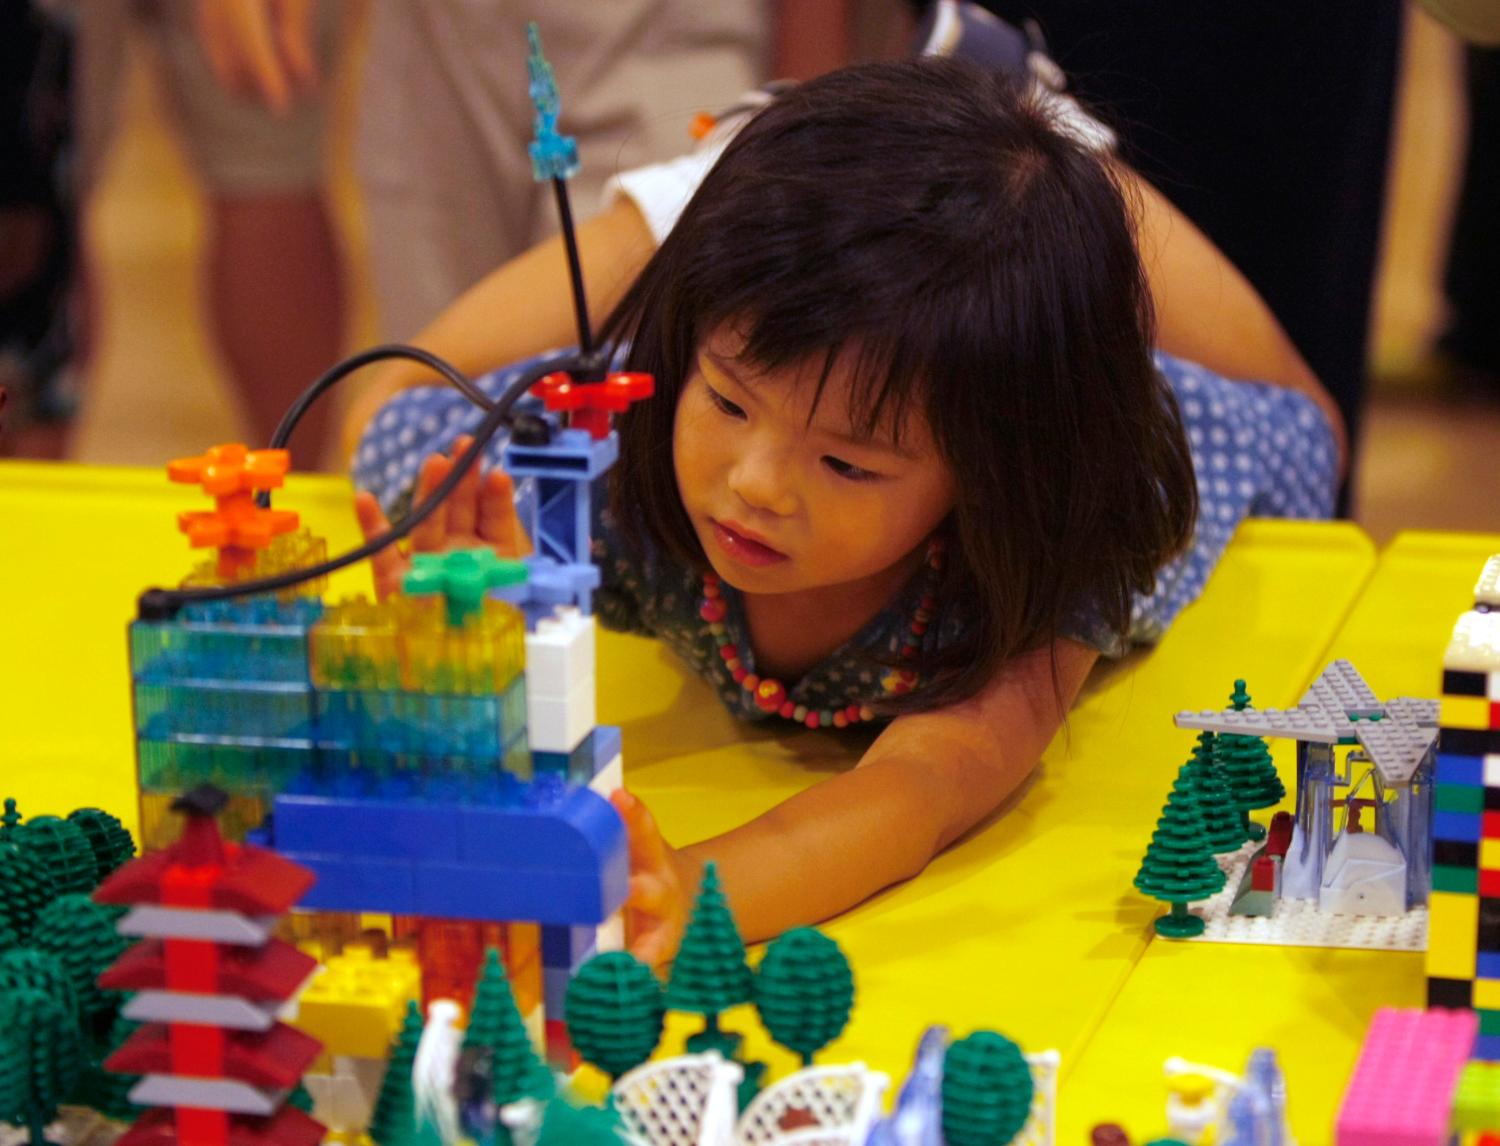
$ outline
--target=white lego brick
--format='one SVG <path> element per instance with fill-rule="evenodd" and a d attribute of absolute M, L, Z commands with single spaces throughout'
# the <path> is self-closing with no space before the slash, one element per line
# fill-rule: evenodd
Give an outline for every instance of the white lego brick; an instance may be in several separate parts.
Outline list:
<path fill-rule="evenodd" d="M 529 745 L 533 751 L 572 752 L 596 725 L 595 679 L 591 676 L 577 683 L 564 700 L 535 695 L 528 686 L 527 701 Z"/>
<path fill-rule="evenodd" d="M 1491 699 L 1500 699 L 1497 689 L 1497 678 L 1500 674 L 1500 611 L 1484 612 L 1471 611 L 1461 615 L 1455 625 L 1452 638 L 1443 662 L 1444 669 L 1491 674 L 1486 695 Z"/>
<path fill-rule="evenodd" d="M 141 1106 L 186 1107 L 262 1116 L 274 1114 L 281 1104 L 287 1092 L 260 1089 L 243 1082 L 228 1079 L 153 1074 L 144 1076 L 129 1092 L 130 1101 Z"/>
<path fill-rule="evenodd" d="M 1288 898 L 1285 893 L 1275 901 L 1271 915 L 1262 917 L 1231 915 L 1229 910 L 1250 857 L 1261 845 L 1249 842 L 1236 853 L 1215 857 L 1227 873 L 1225 889 L 1208 900 L 1191 904 L 1189 910 L 1205 919 L 1205 932 L 1189 941 L 1259 945 L 1421 951 L 1427 950 L 1428 909 L 1422 905 L 1399 915 L 1377 916 L 1346 915 L 1321 912 L 1314 900 Z"/>
<path fill-rule="evenodd" d="M 1475 588 L 1475 607 L 1484 606 L 1493 609 L 1500 609 L 1500 553 L 1492 556 L 1486 561 Z"/>
<path fill-rule="evenodd" d="M 278 1002 L 257 1003 L 235 996 L 209 995 L 170 991 L 144 990 L 133 996 L 121 1011 L 126 1018 L 142 1022 L 185 1023 L 261 1032 L 269 1030 L 277 1020 L 279 1009 Z"/>
<path fill-rule="evenodd" d="M 278 921 L 277 916 L 255 918 L 228 911 L 184 909 L 139 904 L 130 910 L 119 922 L 116 929 L 122 935 L 144 937 L 176 938 L 209 941 L 241 946 L 263 946 L 271 936 Z"/>
<path fill-rule="evenodd" d="M 596 929 L 595 948 L 597 953 L 625 950 L 625 928 L 623 912 L 618 911 Z"/>
<path fill-rule="evenodd" d="M 607 799 L 615 792 L 623 788 L 623 762 L 622 757 L 617 755 L 590 780 L 588 787 L 600 795 Z"/>
<path fill-rule="evenodd" d="M 1488 754 L 1483 757 L 1483 782 L 1486 787 L 1500 787 L 1500 755 Z"/>
<path fill-rule="evenodd" d="M 559 606 L 552 617 L 540 620 L 535 630 L 525 637 L 528 693 L 552 697 L 565 696 L 577 681 L 594 675 L 596 660 L 596 624 L 593 615 L 584 616 L 576 607 Z"/>

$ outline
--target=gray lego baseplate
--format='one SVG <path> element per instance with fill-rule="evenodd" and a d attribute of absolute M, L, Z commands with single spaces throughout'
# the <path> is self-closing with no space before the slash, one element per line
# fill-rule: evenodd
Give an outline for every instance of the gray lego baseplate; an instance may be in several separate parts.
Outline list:
<path fill-rule="evenodd" d="M 1352 717 L 1379 715 L 1383 710 L 1383 705 L 1352 663 L 1343 658 L 1334 661 L 1314 680 L 1301 701 L 1301 705 L 1316 705 L 1328 712 Z"/>
<path fill-rule="evenodd" d="M 1299 708 L 1279 709 L 1212 710 L 1180 712 L 1174 716 L 1174 722 L 1179 728 L 1245 735 L 1288 738 L 1334 744 L 1344 735 L 1339 722 L 1315 705 L 1307 705 Z"/>

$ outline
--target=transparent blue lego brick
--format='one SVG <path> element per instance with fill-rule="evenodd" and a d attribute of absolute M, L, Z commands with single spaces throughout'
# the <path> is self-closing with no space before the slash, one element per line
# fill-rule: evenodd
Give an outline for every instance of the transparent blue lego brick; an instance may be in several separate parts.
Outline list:
<path fill-rule="evenodd" d="M 150 683 L 215 682 L 308 683 L 307 632 L 324 611 L 321 601 L 304 598 L 283 602 L 271 597 L 191 606 L 172 622 L 133 622 L 129 628 L 132 675 L 136 681 Z"/>
<path fill-rule="evenodd" d="M 134 689 L 136 734 L 139 740 L 168 740 L 186 737 L 228 743 L 250 743 L 284 747 L 307 747 L 313 743 L 313 690 L 307 684 L 246 681 L 234 684 L 163 684 L 137 683 Z"/>
<path fill-rule="evenodd" d="M 519 678 L 500 695 L 427 694 L 393 690 L 320 691 L 316 693 L 317 738 L 321 747 L 347 751 L 370 751 L 438 757 L 479 757 L 499 761 L 526 732 L 525 680 Z"/>
<path fill-rule="evenodd" d="M 139 785 L 142 792 L 176 796 L 200 783 L 211 782 L 232 795 L 269 796 L 285 788 L 297 776 L 313 767 L 314 757 L 310 747 L 301 747 L 208 743 L 193 741 L 161 741 L 141 740 L 137 744 Z"/>

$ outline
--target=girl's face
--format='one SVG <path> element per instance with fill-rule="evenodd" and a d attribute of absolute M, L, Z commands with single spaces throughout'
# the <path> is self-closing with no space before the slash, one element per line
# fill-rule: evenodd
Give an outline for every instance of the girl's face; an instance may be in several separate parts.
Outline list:
<path fill-rule="evenodd" d="M 680 496 L 710 563 L 723 579 L 744 592 L 777 594 L 840 586 L 877 588 L 909 574 L 925 542 L 954 506 L 956 479 L 938 453 L 924 418 L 910 413 L 898 448 L 884 425 L 870 439 L 855 436 L 849 408 L 850 377 L 842 360 L 835 366 L 814 409 L 821 355 L 783 371 L 755 375 L 735 359 L 738 341 L 723 333 L 705 340 L 677 403 L 673 441 L 675 470 Z"/>

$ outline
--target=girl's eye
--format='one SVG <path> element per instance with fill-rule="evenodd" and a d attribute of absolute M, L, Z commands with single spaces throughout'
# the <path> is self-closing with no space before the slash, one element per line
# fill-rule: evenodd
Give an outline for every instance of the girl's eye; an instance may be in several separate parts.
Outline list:
<path fill-rule="evenodd" d="M 722 413 L 732 418 L 745 419 L 745 413 L 743 409 L 726 398 L 710 386 L 704 385 L 712 403 Z"/>
<path fill-rule="evenodd" d="M 873 471 L 867 470 L 830 455 L 822 459 L 825 465 L 833 472 L 846 480 L 855 481 L 870 481 L 878 479 L 881 475 Z"/>

